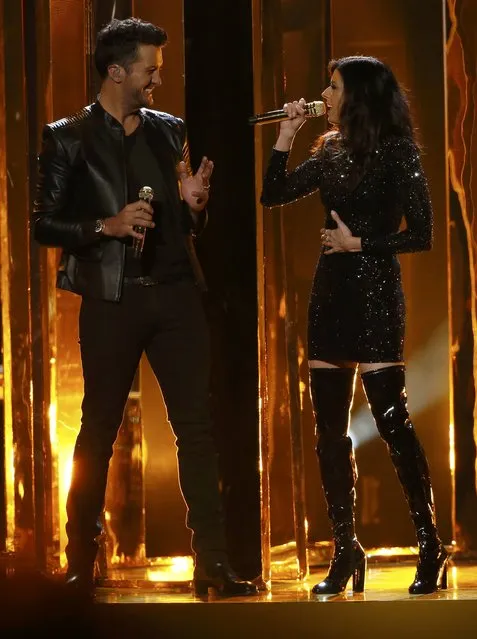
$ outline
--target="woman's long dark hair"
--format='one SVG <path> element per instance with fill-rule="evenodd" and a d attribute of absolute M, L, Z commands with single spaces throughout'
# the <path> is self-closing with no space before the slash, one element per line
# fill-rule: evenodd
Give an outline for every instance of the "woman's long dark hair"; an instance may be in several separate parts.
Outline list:
<path fill-rule="evenodd" d="M 363 56 L 352 56 L 330 61 L 329 68 L 330 75 L 337 69 L 343 80 L 344 86 L 339 125 L 335 128 L 342 134 L 338 136 L 349 154 L 363 170 L 366 166 L 383 139 L 392 136 L 403 137 L 414 140 L 414 129 L 409 106 L 405 93 L 399 85 L 394 74 L 388 65 L 373 57 Z M 330 136 L 325 134 L 319 142 L 317 148 Z"/>

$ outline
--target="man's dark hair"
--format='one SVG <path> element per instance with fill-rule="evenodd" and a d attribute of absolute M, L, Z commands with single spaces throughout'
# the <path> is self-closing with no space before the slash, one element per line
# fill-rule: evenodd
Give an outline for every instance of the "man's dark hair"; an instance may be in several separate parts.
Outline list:
<path fill-rule="evenodd" d="M 137 18 L 128 18 L 123 20 L 114 19 L 100 30 L 97 37 L 94 57 L 96 69 L 103 80 L 107 75 L 109 65 L 116 64 L 126 68 L 137 59 L 139 45 L 153 45 L 160 48 L 167 43 L 167 33 L 161 28 Z"/>

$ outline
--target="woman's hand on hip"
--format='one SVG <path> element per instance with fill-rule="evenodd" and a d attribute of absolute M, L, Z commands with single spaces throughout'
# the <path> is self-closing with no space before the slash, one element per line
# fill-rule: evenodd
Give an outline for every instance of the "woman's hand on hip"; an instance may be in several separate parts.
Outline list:
<path fill-rule="evenodd" d="M 322 242 L 325 248 L 324 254 L 329 255 L 334 253 L 351 252 L 361 252 L 361 238 L 353 236 L 350 230 L 340 218 L 336 211 L 331 211 L 331 216 L 337 224 L 337 229 L 321 229 L 321 236 Z"/>

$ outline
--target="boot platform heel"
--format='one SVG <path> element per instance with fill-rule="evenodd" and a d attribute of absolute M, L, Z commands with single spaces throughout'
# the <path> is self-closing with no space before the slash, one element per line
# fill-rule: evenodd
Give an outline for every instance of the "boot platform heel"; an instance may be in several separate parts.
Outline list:
<path fill-rule="evenodd" d="M 334 594 L 339 594 L 345 590 L 349 580 L 352 576 L 353 592 L 360 593 L 364 591 L 366 570 L 366 556 L 359 542 L 354 541 L 352 548 L 340 547 L 333 557 L 328 575 L 324 580 L 313 587 L 312 593 L 317 595 Z"/>
<path fill-rule="evenodd" d="M 441 574 L 440 582 L 440 586 L 441 590 L 447 590 L 447 560 L 443 567 Z"/>
<path fill-rule="evenodd" d="M 361 561 L 355 568 L 353 573 L 352 588 L 354 593 L 364 593 L 366 570 L 367 561 L 365 556 Z"/>
<path fill-rule="evenodd" d="M 409 594 L 429 594 L 435 592 L 440 589 L 447 590 L 447 571 L 448 555 L 443 545 L 436 551 L 432 552 L 426 549 L 421 550 L 420 558 L 419 559 L 415 578 L 409 589 Z"/>

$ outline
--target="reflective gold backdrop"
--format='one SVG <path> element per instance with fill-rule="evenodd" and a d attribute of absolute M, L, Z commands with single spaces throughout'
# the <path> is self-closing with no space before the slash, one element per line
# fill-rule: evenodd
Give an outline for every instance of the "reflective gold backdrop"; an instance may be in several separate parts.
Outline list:
<path fill-rule="evenodd" d="M 318 99 L 327 82 L 326 63 L 330 57 L 366 52 L 389 60 L 408 90 L 417 123 L 436 214 L 436 244 L 431 254 L 402 257 L 404 280 L 408 301 L 407 363 L 410 406 L 430 459 L 441 531 L 447 544 L 456 538 L 462 548 L 476 549 L 475 359 L 474 170 L 476 52 L 472 28 L 477 18 L 474 0 L 430 0 L 424 4 L 406 0 L 254 0 L 235 7 L 250 23 L 250 39 L 242 42 L 253 51 L 253 67 L 240 74 L 220 74 L 205 54 L 201 62 L 208 80 L 253 93 L 255 113 L 274 108 L 293 98 Z M 71 470 L 71 451 L 79 427 L 82 380 L 77 339 L 78 297 L 54 290 L 58 251 L 40 249 L 29 242 L 28 225 L 33 196 L 35 159 L 43 124 L 74 112 L 94 98 L 97 84 L 90 60 L 95 31 L 116 11 L 120 18 L 132 13 L 159 23 L 169 31 L 170 43 L 165 52 L 164 87 L 160 89 L 159 108 L 180 115 L 185 114 L 187 42 L 184 37 L 184 3 L 146 0 L 101 3 L 90 0 L 40 0 L 31 14 L 31 2 L 0 2 L 0 150 L 0 230 L 3 357 L 3 461 L 0 529 L 3 550 L 16 551 L 16 555 L 59 570 L 64 546 L 64 506 Z M 272 575 L 304 577 L 311 563 L 327 560 L 329 531 L 314 450 L 314 436 L 306 367 L 305 320 L 322 217 L 317 195 L 295 205 L 291 216 L 278 211 L 265 215 L 258 201 L 263 170 L 276 134 L 274 125 L 254 130 L 255 151 L 246 161 L 255 168 L 258 350 L 244 355 L 256 359 L 260 377 L 255 399 L 260 413 L 260 459 L 253 460 L 260 468 L 262 564 L 265 580 Z M 114 459 L 108 493 L 108 522 L 116 520 L 124 495 L 134 502 L 135 539 L 124 564 L 165 555 L 186 555 L 190 552 L 184 506 L 177 480 L 175 448 L 159 390 L 145 362 L 131 396 Z M 377 439 L 363 397 L 358 393 L 353 417 L 360 472 L 358 524 L 361 538 L 368 548 L 406 546 L 414 543 L 404 501 L 383 446 Z M 292 163 L 304 158 L 312 138 L 324 129 L 325 120 L 315 120 L 294 144 Z M 137 490 L 131 493 L 131 483 L 116 489 L 124 475 L 121 464 L 127 464 Z M 113 561 L 116 533 L 110 536 L 106 563 Z M 215 140 L 218 128 L 211 122 L 203 136 Z M 231 157 L 227 170 L 241 176 Z M 230 121 L 230 142 L 238 131 Z M 224 60 L 236 52 L 223 48 Z"/>

